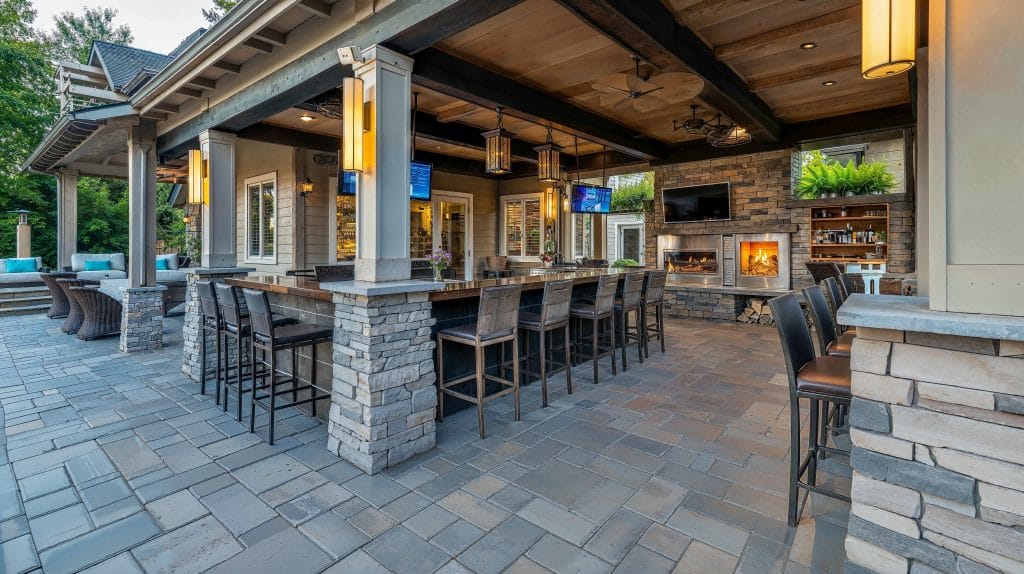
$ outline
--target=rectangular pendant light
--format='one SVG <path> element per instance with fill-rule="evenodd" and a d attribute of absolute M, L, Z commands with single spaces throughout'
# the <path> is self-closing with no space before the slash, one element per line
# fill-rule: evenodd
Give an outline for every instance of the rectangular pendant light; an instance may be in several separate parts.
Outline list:
<path fill-rule="evenodd" d="M 499 175 L 511 173 L 511 139 L 515 135 L 502 128 L 502 114 L 500 106 L 497 110 L 497 125 L 496 129 L 485 132 L 481 135 L 485 138 L 485 173 Z"/>
<path fill-rule="evenodd" d="M 364 99 L 364 87 L 362 78 L 345 77 L 342 88 L 343 94 L 342 102 L 343 112 L 342 154 L 341 161 L 343 171 L 352 172 L 363 172 Z"/>
<path fill-rule="evenodd" d="M 193 204 L 200 204 L 204 203 L 203 182 L 204 182 L 202 150 L 193 149 L 188 151 L 188 203 Z"/>
<path fill-rule="evenodd" d="M 916 0 L 863 0 L 862 7 L 862 76 L 867 79 L 883 78 L 905 72 L 915 65 L 916 55 Z"/>

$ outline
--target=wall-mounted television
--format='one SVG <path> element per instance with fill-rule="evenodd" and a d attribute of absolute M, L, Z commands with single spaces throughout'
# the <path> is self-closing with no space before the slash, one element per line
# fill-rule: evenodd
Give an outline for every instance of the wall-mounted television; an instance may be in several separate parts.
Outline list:
<path fill-rule="evenodd" d="M 578 184 L 572 185 L 571 196 L 571 211 L 574 213 L 609 213 L 610 208 L 612 188 L 606 187 Z"/>
<path fill-rule="evenodd" d="M 356 195 L 357 181 L 357 174 L 354 172 L 346 172 L 342 171 L 340 175 L 338 187 L 338 195 Z"/>
<path fill-rule="evenodd" d="M 410 176 L 410 196 L 412 200 L 430 201 L 431 197 L 431 192 L 432 166 L 429 164 L 412 162 Z"/>
<path fill-rule="evenodd" d="M 730 187 L 728 182 L 704 185 L 663 189 L 662 194 L 664 210 L 664 219 L 666 223 L 721 220 L 727 220 L 731 219 L 730 208 Z"/>

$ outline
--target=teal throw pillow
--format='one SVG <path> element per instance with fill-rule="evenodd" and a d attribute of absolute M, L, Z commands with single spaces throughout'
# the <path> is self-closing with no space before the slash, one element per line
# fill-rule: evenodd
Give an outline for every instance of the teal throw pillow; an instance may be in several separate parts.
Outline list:
<path fill-rule="evenodd" d="M 166 258 L 158 257 L 156 261 L 156 270 L 169 270 L 169 263 Z"/>
<path fill-rule="evenodd" d="M 84 271 L 106 271 L 112 269 L 110 259 L 104 260 L 88 260 L 84 262 Z"/>
<path fill-rule="evenodd" d="M 35 258 L 15 258 L 6 260 L 6 269 L 7 273 L 20 273 L 37 272 L 37 262 Z"/>

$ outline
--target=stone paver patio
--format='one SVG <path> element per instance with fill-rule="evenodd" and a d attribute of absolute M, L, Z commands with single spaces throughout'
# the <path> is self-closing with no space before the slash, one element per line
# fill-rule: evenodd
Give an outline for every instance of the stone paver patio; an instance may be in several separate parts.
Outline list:
<path fill-rule="evenodd" d="M 181 319 L 165 321 L 165 350 L 127 355 L 117 353 L 117 338 L 85 343 L 59 332 L 59 321 L 32 316 L 0 320 L 0 519 L 0 570 L 13 573 L 42 569 L 46 572 L 503 572 L 842 572 L 848 505 L 811 495 L 799 529 L 785 526 L 789 419 L 785 370 L 774 328 L 669 320 L 668 352 L 592 386 L 589 363 L 574 371 L 577 393 L 565 395 L 562 375 L 553 378 L 551 406 L 541 409 L 538 384 L 524 388 L 523 421 L 512 423 L 510 397 L 490 404 L 487 439 L 479 441 L 472 409 L 447 418 L 438 428 L 438 449 L 371 478 L 326 452 L 326 427 L 293 409 L 278 427 L 279 441 L 272 447 L 220 409 L 181 373 Z M 822 463 L 836 472 L 829 480 L 848 490 L 848 469 L 837 460 Z"/>

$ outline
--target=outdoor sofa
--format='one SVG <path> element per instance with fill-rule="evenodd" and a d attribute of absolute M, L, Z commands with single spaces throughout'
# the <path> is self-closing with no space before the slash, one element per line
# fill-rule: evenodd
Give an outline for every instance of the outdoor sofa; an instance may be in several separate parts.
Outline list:
<path fill-rule="evenodd" d="M 39 286 L 43 285 L 41 274 L 50 271 L 43 266 L 41 256 L 32 258 L 18 258 L 0 259 L 0 288 L 4 288 L 28 286 Z"/>

